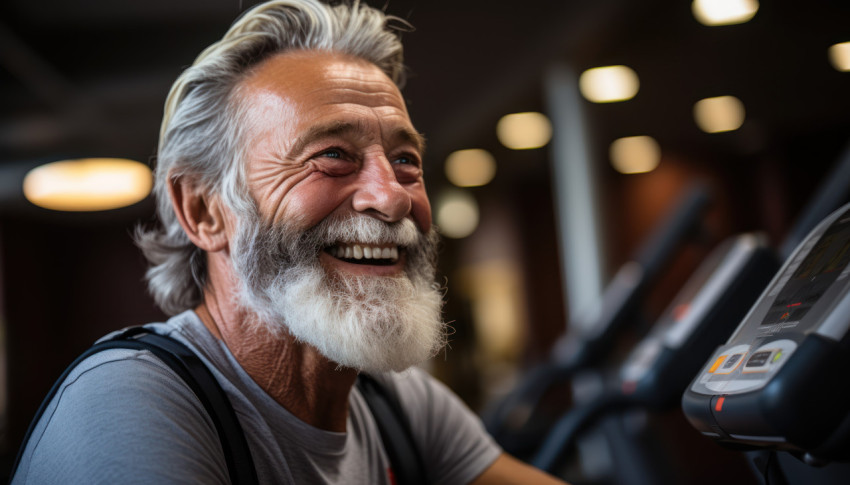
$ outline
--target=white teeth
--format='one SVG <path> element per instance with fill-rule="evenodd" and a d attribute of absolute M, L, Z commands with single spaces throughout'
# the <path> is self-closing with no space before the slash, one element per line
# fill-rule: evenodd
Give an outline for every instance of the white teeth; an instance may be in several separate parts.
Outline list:
<path fill-rule="evenodd" d="M 399 257 L 399 251 L 397 247 L 371 247 L 363 245 L 356 244 L 352 245 L 340 245 L 330 249 L 329 252 L 334 256 L 338 258 L 351 259 L 382 259 L 397 260 Z"/>

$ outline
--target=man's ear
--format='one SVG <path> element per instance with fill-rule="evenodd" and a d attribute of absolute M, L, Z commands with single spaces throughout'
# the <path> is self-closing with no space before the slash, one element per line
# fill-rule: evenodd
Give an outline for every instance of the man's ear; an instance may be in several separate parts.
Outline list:
<path fill-rule="evenodd" d="M 228 245 L 228 236 L 226 226 L 226 210 L 217 196 L 212 196 L 200 188 L 191 180 L 186 177 L 177 177 L 169 180 L 168 190 L 177 218 L 190 240 L 197 246 L 207 252 L 215 252 L 227 249 Z"/>

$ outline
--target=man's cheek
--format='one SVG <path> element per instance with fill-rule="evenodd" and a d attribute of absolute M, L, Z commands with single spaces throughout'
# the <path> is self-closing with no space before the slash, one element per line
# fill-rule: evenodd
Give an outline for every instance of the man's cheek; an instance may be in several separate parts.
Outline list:
<path fill-rule="evenodd" d="M 430 231 L 432 223 L 432 218 L 431 207 L 427 195 L 422 188 L 421 194 L 416 194 L 413 198 L 413 204 L 412 215 L 417 225 L 422 233 L 427 233 Z"/>

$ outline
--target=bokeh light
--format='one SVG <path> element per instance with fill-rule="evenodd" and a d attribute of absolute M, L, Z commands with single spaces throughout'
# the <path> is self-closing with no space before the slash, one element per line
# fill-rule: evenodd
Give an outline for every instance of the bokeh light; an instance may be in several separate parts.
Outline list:
<path fill-rule="evenodd" d="M 850 71 L 850 42 L 842 42 L 831 46 L 828 51 L 829 58 L 832 65 L 835 69 L 842 72 L 846 72 Z"/>
<path fill-rule="evenodd" d="M 518 150 L 539 148 L 548 144 L 552 136 L 552 128 L 550 120 L 543 113 L 533 112 L 524 112 L 504 115 L 497 124 L 497 136 L 501 143 L 508 148 Z"/>
<path fill-rule="evenodd" d="M 759 4 L 757 0 L 694 0 L 692 4 L 692 11 L 695 18 L 701 23 L 708 26 L 713 26 L 730 25 L 744 23 L 752 19 L 759 9 Z"/>
<path fill-rule="evenodd" d="M 495 159 L 488 151 L 481 149 L 466 149 L 453 152 L 447 158 L 445 164 L 445 172 L 448 179 L 451 183 L 459 187 L 472 187 L 485 185 L 493 179 L 496 173 L 496 163 Z"/>
<path fill-rule="evenodd" d="M 24 179 L 23 189 L 25 197 L 33 204 L 45 208 L 62 211 L 96 211 L 112 209 L 131 205 L 143 199 L 150 193 L 152 186 L 152 171 L 145 165 L 139 162 L 123 159 L 88 158 L 84 159 L 59 161 L 40 166 L 30 171 Z"/>
<path fill-rule="evenodd" d="M 717 97 L 706 98 L 697 102 L 694 107 L 694 114 L 695 120 L 700 129 L 708 133 L 717 133 L 731 131 L 735 130 L 741 127 L 745 119 L 745 109 L 743 103 L 737 98 L 733 96 L 719 96 Z"/>
<path fill-rule="evenodd" d="M 624 65 L 613 65 L 588 69 L 582 73 L 579 79 L 579 88 L 583 96 L 591 102 L 604 103 L 624 101 L 633 98 L 639 90 L 639 80 L 635 71 Z"/>
<path fill-rule="evenodd" d="M 448 238 L 459 239 L 464 238 L 472 234 L 478 226 L 479 220 L 479 207 L 474 197 L 465 191 L 457 190 L 447 190 L 438 196 L 436 203 L 435 219 L 440 233 Z"/>
<path fill-rule="evenodd" d="M 612 166 L 619 172 L 625 174 L 633 174 L 649 172 L 653 170 L 659 165 L 661 157 L 661 150 L 659 145 L 655 139 L 649 136 L 631 136 L 617 139 L 610 145 L 609 154 Z"/>

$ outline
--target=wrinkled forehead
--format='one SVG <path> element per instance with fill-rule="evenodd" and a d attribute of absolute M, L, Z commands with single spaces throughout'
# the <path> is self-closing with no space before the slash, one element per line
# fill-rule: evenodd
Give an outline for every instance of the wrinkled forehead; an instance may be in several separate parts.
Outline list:
<path fill-rule="evenodd" d="M 385 73 L 372 63 L 355 57 L 316 51 L 302 51 L 278 55 L 266 60 L 249 73 L 238 88 L 236 101 L 242 105 L 245 119 L 253 135 L 262 135 L 274 131 L 282 143 L 287 145 L 304 132 L 322 127 L 329 131 L 379 131 L 385 136 L 401 133 L 416 141 L 418 147 L 424 149 L 424 141 L 413 127 L 399 89 Z M 370 130 L 362 130 L 368 124 Z"/>
<path fill-rule="evenodd" d="M 240 90 L 244 95 L 274 97 L 285 99 L 292 103 L 306 104 L 312 102 L 326 103 L 351 101 L 374 107 L 383 106 L 392 107 L 401 111 L 407 116 L 407 109 L 398 87 L 381 69 L 367 60 L 343 54 L 318 51 L 294 51 L 280 54 L 270 57 L 251 69 L 240 84 Z"/>

